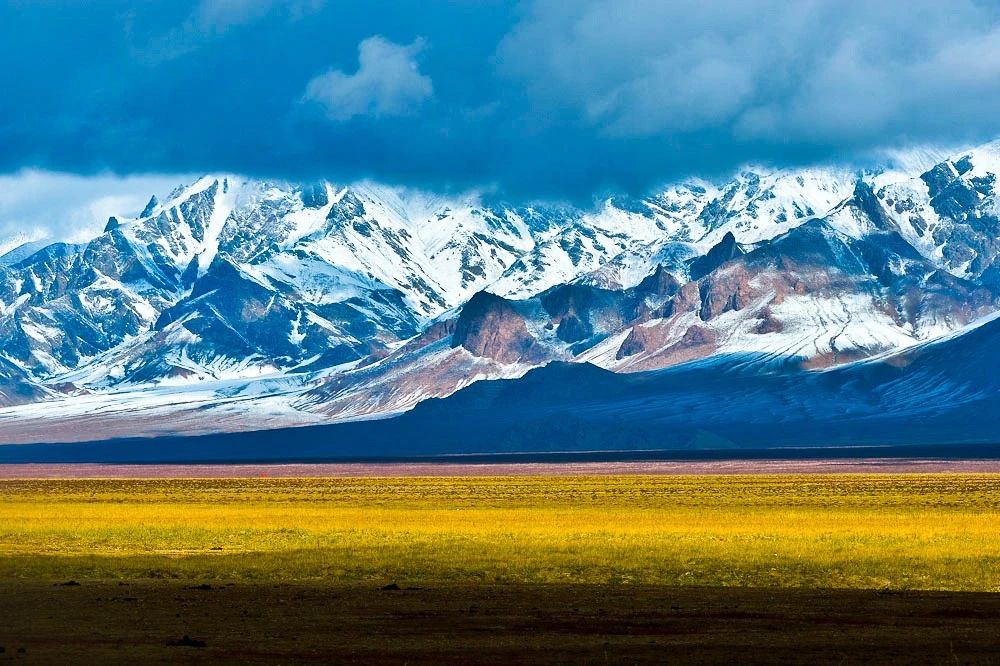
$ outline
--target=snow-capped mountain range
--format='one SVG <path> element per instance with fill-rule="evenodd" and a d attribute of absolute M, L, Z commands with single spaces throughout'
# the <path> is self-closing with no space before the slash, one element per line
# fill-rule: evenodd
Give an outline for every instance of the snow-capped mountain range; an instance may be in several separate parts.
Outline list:
<path fill-rule="evenodd" d="M 553 361 L 586 362 L 617 372 L 652 370 L 703 359 L 746 357 L 747 372 L 767 373 L 791 366 L 822 370 L 935 340 L 1000 310 L 1000 206 L 996 176 L 1000 171 L 1000 141 L 929 163 L 921 156 L 863 174 L 832 168 L 785 170 L 746 168 L 727 182 L 688 181 L 660 189 L 646 198 L 608 197 L 588 209 L 554 203 L 505 204 L 485 195 L 446 196 L 374 184 L 264 182 L 230 175 L 209 175 L 150 202 L 137 218 L 111 217 L 104 232 L 86 244 L 15 244 L 0 259 L 0 441 L 13 442 L 253 429 L 383 416 L 406 410 L 428 398 L 446 396 L 477 380 L 512 378 Z"/>

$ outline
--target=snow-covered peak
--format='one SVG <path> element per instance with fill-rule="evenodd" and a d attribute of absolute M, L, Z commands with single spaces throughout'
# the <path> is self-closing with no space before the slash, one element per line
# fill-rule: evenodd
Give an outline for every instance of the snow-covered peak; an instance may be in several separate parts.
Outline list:
<path fill-rule="evenodd" d="M 898 155 L 886 170 L 860 175 L 841 168 L 773 169 L 748 167 L 724 183 L 693 179 L 660 188 L 646 197 L 606 196 L 589 208 L 555 203 L 505 204 L 487 192 L 437 193 L 364 181 L 291 183 L 212 173 L 150 201 L 139 217 L 116 216 L 117 222 L 72 255 L 54 253 L 26 270 L 5 268 L 1 325 L 9 324 L 19 337 L 25 365 L 43 373 L 52 368 L 72 369 L 110 352 L 126 341 L 141 340 L 144 369 L 161 373 L 167 346 L 173 359 L 199 357 L 211 366 L 212 348 L 257 354 L 268 367 L 320 366 L 384 352 L 485 289 L 506 298 L 525 300 L 565 283 L 620 291 L 636 286 L 661 267 L 681 285 L 691 278 L 690 263 L 730 234 L 746 250 L 766 244 L 818 218 L 839 234 L 859 241 L 874 232 L 898 231 L 936 267 L 985 283 L 994 274 L 1000 284 L 995 172 L 1000 171 L 1000 141 L 968 150 L 924 168 L 936 158 L 931 150 Z"/>
<path fill-rule="evenodd" d="M 882 155 L 883 165 L 869 174 L 866 179 L 871 183 L 873 189 L 877 190 L 889 185 L 910 180 L 917 177 L 962 151 L 958 150 L 934 146 L 915 146 L 910 148 L 885 150 Z"/>
<path fill-rule="evenodd" d="M 732 233 L 741 244 L 752 244 L 773 238 L 810 219 L 823 216 L 852 194 L 858 175 L 848 170 L 833 168 L 811 168 L 791 170 L 771 170 L 764 168 L 751 168 L 741 172 L 729 183 L 720 189 L 719 194 L 703 210 L 699 218 L 707 231 L 699 240 L 699 245 L 709 247 L 715 245 L 728 233 Z"/>
<path fill-rule="evenodd" d="M 26 233 L 22 232 L 0 239 L 0 265 L 12 265 L 28 257 L 35 252 L 45 247 L 50 241 L 40 232 Z"/>
<path fill-rule="evenodd" d="M 942 265 L 946 270 L 959 277 L 977 278 L 989 272 L 997 274 L 989 281 L 1000 280 L 1000 269 L 992 268 L 1000 253 L 1000 249 L 995 240 L 1000 232 L 1000 201 L 997 181 L 1000 176 L 1000 141 L 994 141 L 975 148 L 964 150 L 940 162 L 914 177 L 891 183 L 878 189 L 876 193 L 886 215 L 893 220 L 902 235 L 923 254 Z"/>

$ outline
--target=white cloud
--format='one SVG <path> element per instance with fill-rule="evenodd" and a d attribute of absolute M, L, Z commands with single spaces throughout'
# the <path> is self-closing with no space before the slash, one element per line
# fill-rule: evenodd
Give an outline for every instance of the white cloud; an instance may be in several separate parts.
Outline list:
<path fill-rule="evenodd" d="M 295 19 L 320 9 L 326 0 L 201 0 L 189 21 L 189 26 L 202 31 L 222 33 L 232 26 L 248 24 L 279 10 L 290 18 Z"/>
<path fill-rule="evenodd" d="M 189 54 L 238 27 L 250 25 L 263 19 L 275 17 L 287 22 L 296 21 L 322 9 L 327 0 L 200 0 L 183 22 L 134 46 L 136 56 L 148 65 L 156 65 Z"/>
<path fill-rule="evenodd" d="M 274 0 L 201 0 L 192 17 L 192 24 L 200 29 L 221 32 L 225 31 L 229 26 L 245 24 L 261 18 L 271 11 L 275 3 Z"/>
<path fill-rule="evenodd" d="M 569 4 L 558 0 L 538 0 L 527 4 L 524 17 L 498 48 L 497 59 L 500 74 L 528 90 L 533 112 L 558 124 L 577 123 L 608 136 L 677 137 L 689 132 L 712 132 L 717 140 L 726 137 L 752 141 L 876 145 L 884 139 L 962 136 L 961 128 L 996 127 L 994 110 L 1000 102 L 1000 12 L 995 4 L 971 0 L 864 3 L 824 0 L 790 3 L 780 0 L 677 0 L 665 4 L 635 0 L 582 0 Z"/>
<path fill-rule="evenodd" d="M 35 170 L 23 170 L 12 174 L 0 175 L 0 246 L 19 238 L 24 242 L 43 239 L 68 242 L 85 242 L 101 232 L 110 216 L 130 217 L 139 214 L 153 193 L 161 198 L 179 184 L 193 180 L 189 175 L 145 175 L 122 177 L 108 174 L 84 176 Z"/>
<path fill-rule="evenodd" d="M 369 115 L 375 117 L 398 116 L 407 115 L 433 95 L 433 86 L 430 78 L 420 73 L 416 58 L 425 46 L 421 38 L 408 45 L 398 45 L 377 35 L 362 41 L 358 46 L 359 66 L 355 73 L 348 74 L 340 70 L 333 70 L 312 79 L 307 86 L 304 99 L 322 104 L 331 119 L 345 121 L 357 116 Z"/>

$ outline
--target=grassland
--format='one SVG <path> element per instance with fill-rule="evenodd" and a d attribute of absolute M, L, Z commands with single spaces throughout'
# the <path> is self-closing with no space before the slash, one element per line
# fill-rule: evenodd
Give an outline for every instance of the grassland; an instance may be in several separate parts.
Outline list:
<path fill-rule="evenodd" d="M 292 479 L 0 480 L 0 580 L 166 580 L 241 582 L 324 582 L 344 584 L 601 584 L 1000 591 L 1000 475 L 719 476 Z"/>
<path fill-rule="evenodd" d="M 45 663 L 554 663 L 997 663 L 1000 656 L 1000 552 L 1000 474 L 905 475 L 598 476 L 285 479 L 152 479 L 0 480 L 0 660 Z"/>

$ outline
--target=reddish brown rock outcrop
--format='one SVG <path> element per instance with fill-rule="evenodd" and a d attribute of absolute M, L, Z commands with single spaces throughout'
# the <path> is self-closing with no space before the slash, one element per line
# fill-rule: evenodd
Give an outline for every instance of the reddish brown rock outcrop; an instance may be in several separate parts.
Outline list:
<path fill-rule="evenodd" d="M 664 318 L 669 318 L 680 313 L 692 311 L 697 311 L 701 305 L 701 297 L 698 282 L 688 282 L 679 289 L 676 295 L 661 308 L 655 315 Z"/>
<path fill-rule="evenodd" d="M 754 329 L 754 332 L 758 334 L 781 333 L 784 329 L 784 324 L 778 319 L 774 315 L 769 307 L 765 307 L 761 312 L 759 322 Z"/>
<path fill-rule="evenodd" d="M 652 336 L 651 330 L 647 327 L 637 325 L 632 327 L 630 332 L 617 351 L 615 358 L 618 360 L 641 353 L 649 349 Z"/>
<path fill-rule="evenodd" d="M 672 349 L 682 348 L 683 349 L 708 345 L 714 345 L 716 342 L 716 336 L 714 332 L 699 326 L 692 326 L 687 330 L 682 338 Z"/>
<path fill-rule="evenodd" d="M 749 275 L 745 267 L 738 265 L 727 271 L 714 274 L 704 279 L 700 286 L 701 301 L 700 318 L 704 321 L 710 320 L 725 312 L 741 310 L 749 305 L 751 301 L 751 291 L 749 283 Z"/>
<path fill-rule="evenodd" d="M 681 286 L 677 279 L 665 269 L 662 265 L 658 265 L 654 272 L 642 280 L 636 288 L 640 293 L 652 294 L 662 296 L 672 296 L 677 293 Z"/>
<path fill-rule="evenodd" d="M 544 359 L 545 353 L 528 331 L 524 319 L 506 299 L 487 292 L 478 292 L 465 304 L 457 321 L 451 344 L 452 348 L 462 347 L 477 356 L 490 358 L 504 363 L 527 362 L 538 362 Z"/>

